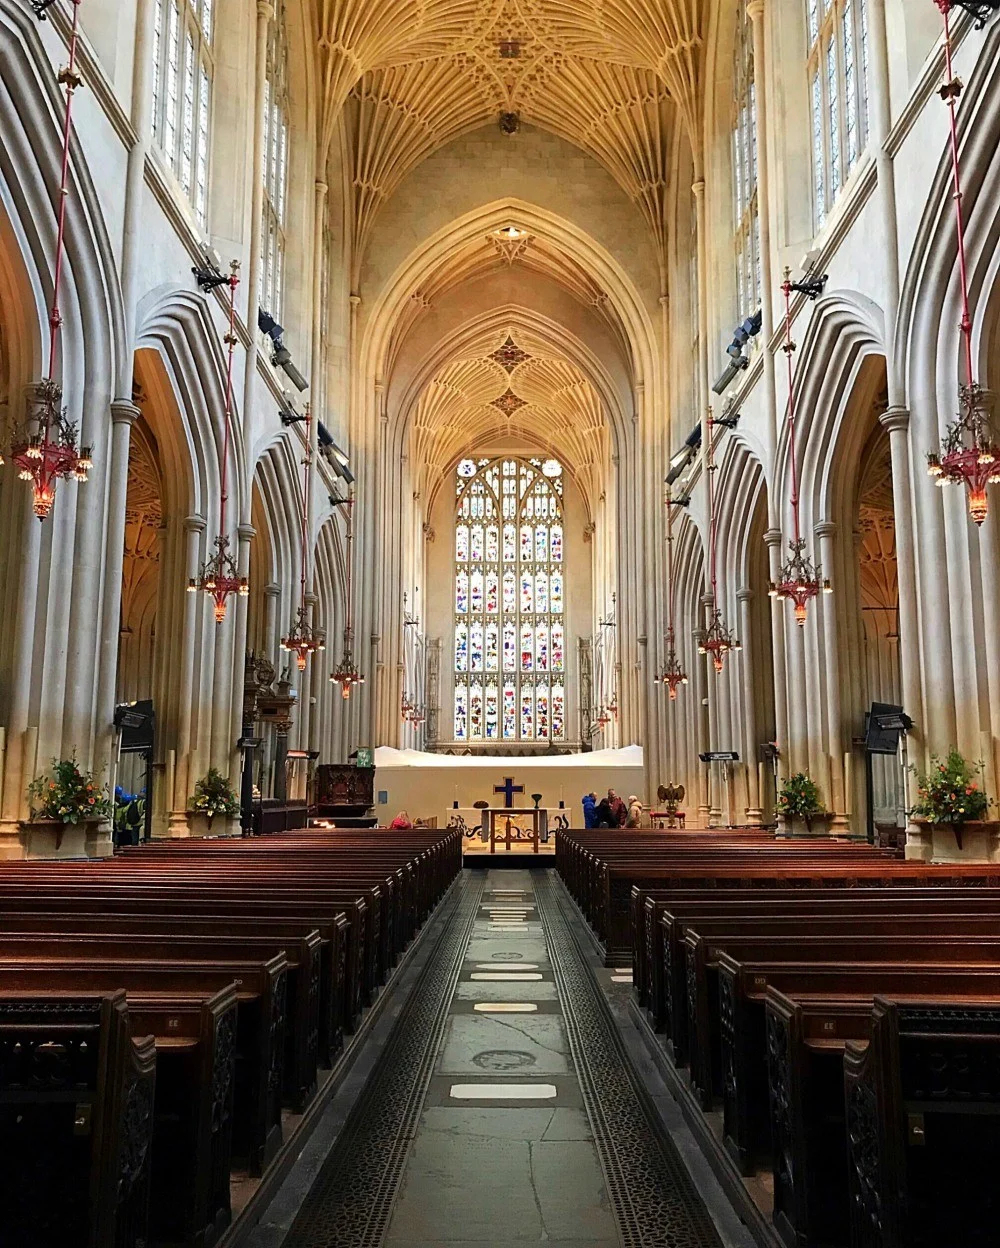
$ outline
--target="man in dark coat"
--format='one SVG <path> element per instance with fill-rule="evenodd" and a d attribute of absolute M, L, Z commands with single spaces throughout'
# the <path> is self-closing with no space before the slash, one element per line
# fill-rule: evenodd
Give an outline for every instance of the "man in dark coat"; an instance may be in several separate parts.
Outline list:
<path fill-rule="evenodd" d="M 615 790 L 609 788 L 607 799 L 613 820 L 612 826 L 620 827 L 624 827 L 628 817 L 628 809 L 625 803 L 617 794 Z"/>

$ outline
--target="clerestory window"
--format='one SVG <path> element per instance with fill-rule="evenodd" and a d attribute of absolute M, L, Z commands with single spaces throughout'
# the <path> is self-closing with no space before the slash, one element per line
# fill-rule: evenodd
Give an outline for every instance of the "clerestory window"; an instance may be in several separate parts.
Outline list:
<path fill-rule="evenodd" d="M 155 0 L 153 42 L 153 83 L 152 118 L 153 138 L 186 195 L 200 224 L 205 225 L 207 212 L 210 117 L 213 70 L 213 34 L 214 0 Z"/>

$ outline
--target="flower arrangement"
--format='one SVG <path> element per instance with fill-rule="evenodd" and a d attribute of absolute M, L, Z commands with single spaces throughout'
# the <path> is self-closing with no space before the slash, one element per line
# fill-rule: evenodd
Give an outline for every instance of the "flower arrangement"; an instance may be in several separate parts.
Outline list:
<path fill-rule="evenodd" d="M 112 804 L 95 784 L 92 774 L 81 771 L 74 756 L 68 759 L 53 759 L 49 774 L 35 777 L 28 786 L 26 795 L 28 800 L 31 820 L 46 819 L 74 825 L 87 821 L 107 819 L 112 816 Z"/>
<path fill-rule="evenodd" d="M 951 748 L 943 761 L 937 756 L 932 756 L 929 770 L 925 773 L 919 773 L 915 767 L 911 767 L 917 778 L 917 798 L 912 813 L 932 823 L 957 825 L 984 819 L 991 802 L 976 779 L 983 771 L 982 763 L 970 764 L 957 749 Z"/>
<path fill-rule="evenodd" d="M 206 815 L 210 827 L 215 816 L 234 818 L 240 815 L 240 802 L 228 781 L 214 766 L 196 783 L 194 793 L 190 801 L 189 809 L 193 812 Z"/>
<path fill-rule="evenodd" d="M 777 812 L 787 819 L 800 818 L 806 822 L 807 828 L 811 830 L 811 819 L 826 813 L 818 786 L 807 776 L 801 772 L 788 777 L 782 785 L 777 801 Z"/>

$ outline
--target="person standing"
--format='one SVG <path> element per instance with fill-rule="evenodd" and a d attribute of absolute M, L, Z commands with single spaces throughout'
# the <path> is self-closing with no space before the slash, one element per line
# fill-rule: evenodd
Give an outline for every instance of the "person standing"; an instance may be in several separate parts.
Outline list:
<path fill-rule="evenodd" d="M 597 821 L 597 798 L 596 793 L 591 792 L 584 795 L 582 799 L 582 804 L 585 828 L 592 829 L 598 826 Z"/>
<path fill-rule="evenodd" d="M 626 804 L 618 795 L 615 790 L 609 788 L 608 793 L 608 801 L 613 822 L 612 826 L 620 827 L 624 827 L 626 823 L 628 815 L 628 810 Z"/>
<path fill-rule="evenodd" d="M 639 828 L 642 826 L 643 814 L 643 807 L 637 796 L 631 795 L 628 800 L 628 811 L 627 820 L 625 826 L 628 828 Z"/>

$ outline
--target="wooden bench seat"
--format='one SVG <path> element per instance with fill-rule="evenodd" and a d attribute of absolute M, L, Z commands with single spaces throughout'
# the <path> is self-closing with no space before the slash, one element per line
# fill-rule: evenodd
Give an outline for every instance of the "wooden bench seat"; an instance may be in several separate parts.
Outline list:
<path fill-rule="evenodd" d="M 145 1241 L 147 1234 L 156 1056 L 153 1036 L 132 1037 L 124 990 L 105 994 L 0 996 L 0 1152 L 0 1201 L 3 1241 L 13 1248 L 78 1244 L 106 1248 Z"/>
<path fill-rule="evenodd" d="M 81 956 L 66 961 L 54 958 L 19 961 L 0 955 L 0 993 L 54 990 L 101 992 L 120 987 L 142 997 L 184 994 L 204 999 L 235 982 L 239 1016 L 234 1036 L 236 1069 L 233 1132 L 233 1151 L 246 1162 L 251 1174 L 260 1174 L 281 1144 L 281 1094 L 286 997 L 286 961 L 282 954 L 263 962 L 162 962 L 131 959 L 85 961 Z"/>

